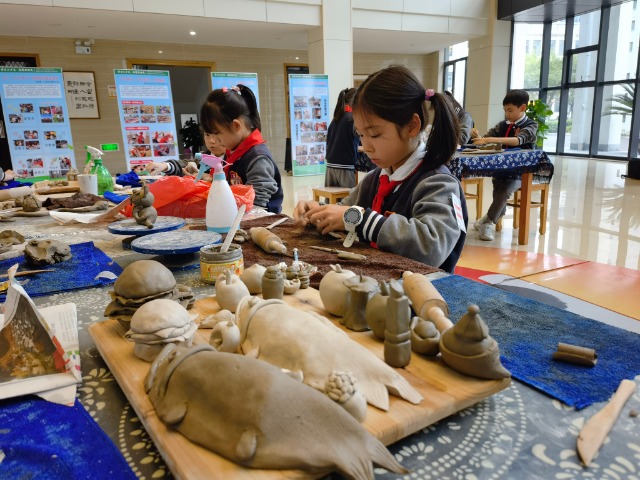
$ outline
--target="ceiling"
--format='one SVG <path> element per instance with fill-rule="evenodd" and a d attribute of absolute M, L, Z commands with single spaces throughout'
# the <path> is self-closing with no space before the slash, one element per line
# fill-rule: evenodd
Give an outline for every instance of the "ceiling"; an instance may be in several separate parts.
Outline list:
<path fill-rule="evenodd" d="M 28 36 L 81 39 L 137 41 L 177 44 L 211 45 L 270 49 L 307 50 L 307 25 L 281 24 L 159 14 L 44 6 L 0 4 L 0 34 L 6 36 Z M 354 29 L 353 36 L 353 53 L 425 54 L 440 50 L 450 45 L 470 39 L 468 35 L 458 34 L 428 33 Z M 191 30 L 198 33 L 194 36 L 188 35 Z"/>
<path fill-rule="evenodd" d="M 550 22 L 567 18 L 567 17 L 582 14 L 599 9 L 604 6 L 622 3 L 629 0 L 499 0 L 498 5 L 498 19 L 503 20 L 514 20 L 517 22 L 528 22 L 533 23 Z"/>

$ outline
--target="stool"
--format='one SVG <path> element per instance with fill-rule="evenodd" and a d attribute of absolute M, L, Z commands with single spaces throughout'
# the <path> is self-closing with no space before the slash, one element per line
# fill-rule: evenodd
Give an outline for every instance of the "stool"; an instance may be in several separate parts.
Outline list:
<path fill-rule="evenodd" d="M 533 183 L 531 189 L 532 193 L 536 191 L 540 191 L 540 199 L 536 201 L 532 197 L 530 208 L 540 208 L 540 220 L 539 233 L 543 236 L 546 232 L 546 225 L 548 201 L 549 189 L 549 183 Z M 513 226 L 514 229 L 518 227 L 519 223 L 520 194 L 521 190 L 519 188 L 514 194 L 513 200 L 510 200 L 506 205 L 514 207 Z M 502 229 L 502 219 L 501 217 L 496 226 L 496 230 L 499 231 Z"/>
<path fill-rule="evenodd" d="M 327 198 L 330 204 L 334 204 L 343 198 L 347 197 L 351 189 L 342 187 L 316 187 L 312 188 L 313 196 L 313 200 L 320 202 L 320 197 Z"/>
<path fill-rule="evenodd" d="M 483 186 L 484 177 L 475 177 L 471 178 L 463 178 L 461 182 L 464 194 L 467 200 L 475 200 L 476 204 L 476 220 L 480 218 L 482 214 Z M 475 192 L 471 192 L 467 191 L 467 186 L 475 184 Z"/>

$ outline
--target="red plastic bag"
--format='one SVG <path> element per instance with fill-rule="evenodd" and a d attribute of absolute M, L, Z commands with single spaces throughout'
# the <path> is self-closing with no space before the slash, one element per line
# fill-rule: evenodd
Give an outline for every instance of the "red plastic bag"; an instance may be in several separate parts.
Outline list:
<path fill-rule="evenodd" d="M 149 190 L 154 196 L 154 204 L 159 216 L 173 216 L 183 218 L 206 218 L 206 205 L 211 183 L 202 181 L 194 182 L 194 177 L 165 176 L 149 185 Z M 255 196 L 255 191 L 251 185 L 235 185 L 231 187 L 238 206 L 245 204 L 247 212 L 251 210 Z M 132 205 L 129 204 L 124 211 L 125 216 L 132 217 Z"/>

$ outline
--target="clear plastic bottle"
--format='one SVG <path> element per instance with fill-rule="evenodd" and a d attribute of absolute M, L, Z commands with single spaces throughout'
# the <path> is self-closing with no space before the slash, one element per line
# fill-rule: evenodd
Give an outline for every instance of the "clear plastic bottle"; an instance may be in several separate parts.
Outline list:
<path fill-rule="evenodd" d="M 208 195 L 206 210 L 206 220 L 207 230 L 219 233 L 227 233 L 232 225 L 238 212 L 238 208 L 232 191 L 226 179 L 222 164 L 224 160 L 214 155 L 208 155 L 204 154 L 202 158 L 201 162 L 214 169 L 214 175 Z"/>
<path fill-rule="evenodd" d="M 105 191 L 109 191 L 113 192 L 114 188 L 114 184 L 113 179 L 110 173 L 107 168 L 103 164 L 101 158 L 94 158 L 94 166 L 92 170 L 91 169 L 91 174 L 96 174 L 98 182 L 98 195 L 104 195 Z"/>

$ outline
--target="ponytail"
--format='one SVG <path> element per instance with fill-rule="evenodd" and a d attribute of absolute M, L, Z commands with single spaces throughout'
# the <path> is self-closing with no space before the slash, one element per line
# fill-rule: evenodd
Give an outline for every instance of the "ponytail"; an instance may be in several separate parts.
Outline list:
<path fill-rule="evenodd" d="M 208 95 L 200 110 L 200 120 L 203 130 L 207 133 L 215 133 L 216 127 L 229 127 L 235 119 L 243 118 L 251 130 L 261 130 L 261 122 L 255 96 L 252 90 L 246 86 L 241 84 L 230 88 L 222 88 L 211 91 Z"/>
<path fill-rule="evenodd" d="M 448 165 L 451 158 L 455 155 L 460 135 L 460 123 L 453 107 L 450 101 L 444 94 L 436 93 L 429 100 L 433 108 L 433 117 L 432 128 L 427 143 L 427 151 L 425 157 L 425 161 L 430 169 L 434 169 L 442 165 Z"/>
<path fill-rule="evenodd" d="M 356 90 L 355 88 L 346 88 L 340 92 L 334 111 L 333 117 L 333 121 L 338 121 L 344 116 L 345 112 L 351 112 L 351 106 L 350 104 L 355 94 Z"/>
<path fill-rule="evenodd" d="M 261 131 L 261 121 L 258 109 L 257 100 L 253 92 L 249 87 L 239 83 L 238 87 L 247 106 L 249 114 L 246 116 L 249 118 L 251 125 L 251 130 L 256 129 Z"/>

